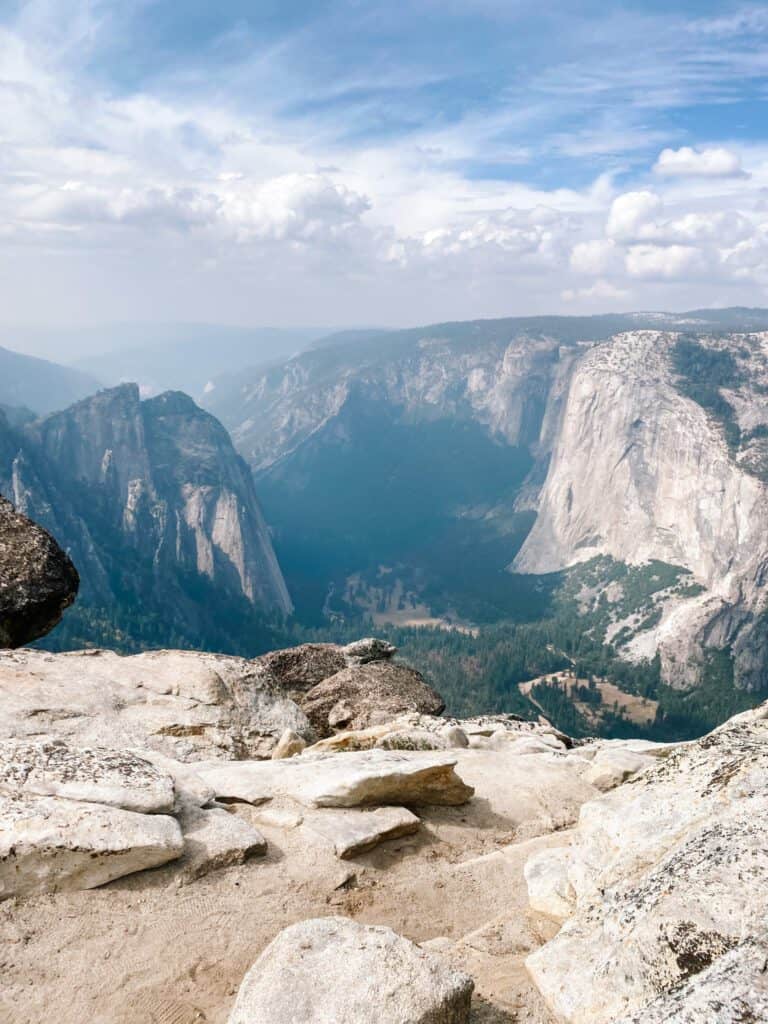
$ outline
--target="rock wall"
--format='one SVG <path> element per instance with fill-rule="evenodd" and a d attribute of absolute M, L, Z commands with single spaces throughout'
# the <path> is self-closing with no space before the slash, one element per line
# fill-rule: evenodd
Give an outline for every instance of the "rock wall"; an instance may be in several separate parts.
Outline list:
<path fill-rule="evenodd" d="M 83 577 L 83 598 L 104 605 L 133 593 L 171 607 L 190 602 L 188 579 L 199 575 L 220 594 L 244 600 L 259 608 L 289 613 L 292 605 L 247 466 L 236 453 L 223 426 L 182 393 L 170 393 L 142 402 L 136 385 L 125 385 L 101 393 L 15 432 L 0 423 L 0 490 L 22 511 L 46 526 L 69 549 Z"/>
<path fill-rule="evenodd" d="M 673 601 L 652 636 L 638 645 L 638 653 L 649 654 L 659 648 L 667 680 L 682 685 L 696 683 L 704 647 L 734 646 L 736 684 L 749 689 L 763 689 L 764 641 L 759 617 L 765 603 L 764 581 L 768 567 L 768 547 L 765 542 L 766 484 L 737 461 L 727 444 L 721 425 L 699 404 L 681 393 L 670 356 L 679 335 L 647 331 L 627 333 L 589 350 L 578 363 L 571 381 L 534 527 L 514 562 L 515 572 L 550 573 L 603 554 L 637 566 L 655 559 L 690 569 L 704 592 L 682 604 Z"/>

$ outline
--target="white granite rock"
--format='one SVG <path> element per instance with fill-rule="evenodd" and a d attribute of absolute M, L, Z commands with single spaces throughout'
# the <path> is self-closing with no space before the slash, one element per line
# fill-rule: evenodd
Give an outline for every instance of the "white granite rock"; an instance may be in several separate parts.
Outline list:
<path fill-rule="evenodd" d="M 602 791 L 607 791 L 619 785 L 646 768 L 656 763 L 656 758 L 652 755 L 634 752 L 628 749 L 620 747 L 611 747 L 597 751 L 585 776 L 590 783 Z"/>
<path fill-rule="evenodd" d="M 0 900 L 13 896 L 25 896 L 52 891 L 93 888 L 128 874 L 163 864 L 181 856 L 184 846 L 180 827 L 173 818 L 158 814 L 143 814 L 103 805 L 53 797 L 21 796 L 12 797 L 0 795 Z"/>
<path fill-rule="evenodd" d="M 768 722 L 766 706 L 737 717 L 699 741 L 679 748 L 626 784 L 582 806 L 578 830 L 566 858 L 568 880 L 576 893 L 576 908 L 557 936 L 527 959 L 528 969 L 556 1016 L 572 1024 L 607 1024 L 623 1017 L 645 1022 L 644 1013 L 655 1006 L 653 1022 L 669 1008 L 686 1024 L 708 1020 L 701 1008 L 689 1012 L 675 1001 L 684 986 L 698 978 L 718 978 L 719 962 L 733 949 L 751 943 L 768 957 L 765 922 L 768 918 L 768 846 Z M 737 984 L 726 989 L 730 1001 L 748 998 Z"/>
<path fill-rule="evenodd" d="M 53 654 L 37 650 L 0 651 L 0 739 L 62 739 L 80 746 L 102 746 L 115 749 L 150 748 L 184 763 L 203 758 L 268 757 L 286 728 L 312 739 L 307 717 L 275 684 L 269 673 L 260 663 L 223 655 L 181 651 L 154 651 L 128 657 L 100 650 Z"/>
<path fill-rule="evenodd" d="M 576 894 L 569 877 L 568 869 L 572 852 L 566 847 L 552 849 L 546 849 L 529 858 L 525 865 L 524 874 L 527 886 L 529 902 L 532 909 L 560 920 L 568 918 L 574 910 Z"/>
<path fill-rule="evenodd" d="M 63 742 L 25 742 L 0 740 L 0 794 L 10 795 L 55 796 L 69 799 L 103 804 L 143 813 L 168 813 L 174 808 L 174 784 L 172 778 L 144 759 L 130 752 L 97 748 L 75 747 Z"/>
<path fill-rule="evenodd" d="M 326 809 L 310 812 L 304 815 L 304 824 L 331 844 L 339 857 L 343 859 L 354 857 L 373 848 L 383 841 L 398 838 L 415 833 L 420 827 L 420 819 L 406 808 L 389 806 L 370 809 Z"/>
<path fill-rule="evenodd" d="M 468 1024 L 473 983 L 469 976 L 450 969 L 441 959 L 385 927 L 365 926 L 345 918 L 333 917 L 307 920 L 283 930 L 261 955 L 243 980 L 228 1024 L 394 1024 Z"/>
<path fill-rule="evenodd" d="M 196 879 L 214 870 L 242 863 L 250 857 L 263 856 L 267 850 L 267 843 L 261 833 L 239 817 L 221 808 L 202 809 L 194 806 L 188 806 L 179 813 L 178 820 L 181 826 L 184 840 L 184 855 L 179 867 L 184 880 Z"/>
<path fill-rule="evenodd" d="M 287 729 L 281 736 L 271 755 L 273 760 L 278 760 L 293 757 L 303 752 L 307 745 L 305 740 L 293 730 Z"/>
<path fill-rule="evenodd" d="M 350 807 L 387 804 L 406 805 L 430 804 L 453 805 L 465 803 L 473 794 L 472 788 L 464 784 L 455 772 L 456 758 L 454 754 L 372 750 L 357 753 L 322 754 L 272 762 L 239 762 L 201 765 L 197 769 L 205 782 L 213 788 L 219 799 L 259 803 L 277 796 L 288 796 L 307 807 Z"/>

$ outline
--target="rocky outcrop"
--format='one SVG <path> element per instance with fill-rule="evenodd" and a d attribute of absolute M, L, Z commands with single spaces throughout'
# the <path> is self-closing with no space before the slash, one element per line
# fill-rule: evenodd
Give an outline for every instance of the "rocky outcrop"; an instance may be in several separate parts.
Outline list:
<path fill-rule="evenodd" d="M 13 431 L 0 425 L 0 490 L 18 509 L 41 523 L 66 545 L 82 576 L 82 603 L 100 609 L 99 618 L 109 621 L 116 602 L 119 621 L 155 616 L 162 635 L 180 635 L 192 641 L 226 629 L 226 609 L 242 617 L 248 608 L 288 614 L 292 607 L 248 468 L 236 453 L 223 426 L 182 393 L 169 393 L 142 402 L 136 385 L 126 385 L 97 394 L 67 409 Z"/>
<path fill-rule="evenodd" d="M 47 532 L 13 509 L 9 502 L 0 497 L 0 647 L 18 647 L 37 639 L 50 631 L 59 621 L 65 609 L 74 601 L 79 585 L 79 577 L 71 561 Z"/>
<path fill-rule="evenodd" d="M 556 1015 L 573 1024 L 605 1024 L 616 1021 L 652 1022 L 669 1012 L 669 1019 L 694 1022 L 739 1020 L 735 1007 L 765 1001 L 768 936 L 763 882 L 768 874 L 768 857 L 763 839 L 768 823 L 765 789 L 768 775 L 768 705 L 733 719 L 703 739 L 681 747 L 603 798 L 584 804 L 572 846 L 540 856 L 526 871 L 536 907 L 558 907 L 557 917 L 569 915 L 559 935 L 528 958 L 528 968 Z"/>
<path fill-rule="evenodd" d="M 369 809 L 325 810 L 319 813 L 304 815 L 304 824 L 333 845 L 336 855 L 343 859 L 353 858 L 372 849 L 383 841 L 400 838 L 417 832 L 421 824 L 420 819 L 406 808 L 390 806 Z"/>
<path fill-rule="evenodd" d="M 51 796 L 111 806 L 146 814 L 172 812 L 175 798 L 173 779 L 144 759 L 128 751 L 117 751 L 106 748 L 77 748 L 63 742 L 20 742 L 0 740 L 0 792 L 15 796 Z"/>
<path fill-rule="evenodd" d="M 429 753 L 410 753 L 371 750 L 358 753 L 334 754 L 311 754 L 280 761 L 244 762 L 198 766 L 199 774 L 221 800 L 260 804 L 278 796 L 286 796 L 307 807 L 353 807 L 373 805 L 461 805 L 471 798 L 473 791 L 454 771 L 458 759 L 451 754 Z"/>
<path fill-rule="evenodd" d="M 408 666 L 388 661 L 377 661 L 345 668 L 316 685 L 300 698 L 299 702 L 319 736 L 327 736 L 336 730 L 357 730 L 388 721 L 408 712 L 436 715 L 444 710 L 444 701 L 434 689 L 428 685 L 421 674 Z"/>
<path fill-rule="evenodd" d="M 348 663 L 341 646 L 329 643 L 310 643 L 271 652 L 261 656 L 258 661 L 292 699 L 298 699 L 309 690 L 325 679 L 346 667 Z"/>
<path fill-rule="evenodd" d="M 283 931 L 264 951 L 243 981 L 228 1024 L 292 1024 L 299 1020 L 308 1024 L 321 1024 L 328 1021 L 346 1021 L 367 1024 L 468 1024 L 473 983 L 467 975 L 449 969 L 440 959 L 384 927 L 366 926 L 344 918 L 334 917 L 304 921 Z"/>
<path fill-rule="evenodd" d="M 257 662 L 221 655 L 179 651 L 157 651 L 126 657 L 99 650 L 54 655 L 32 650 L 0 653 L 0 739 L 62 739 L 80 746 L 101 746 L 116 749 L 149 749 L 186 763 L 199 759 L 268 757 L 287 728 L 311 740 L 314 735 L 307 718 Z"/>

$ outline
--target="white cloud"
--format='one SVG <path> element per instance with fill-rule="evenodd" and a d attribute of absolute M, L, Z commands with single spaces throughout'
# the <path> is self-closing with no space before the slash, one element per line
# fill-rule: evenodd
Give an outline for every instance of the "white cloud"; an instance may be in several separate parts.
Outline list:
<path fill-rule="evenodd" d="M 662 150 L 653 168 L 656 174 L 665 177 L 733 178 L 744 178 L 748 177 L 742 166 L 738 155 L 723 147 L 715 147 L 698 150 L 687 146 L 676 150 L 668 148 Z"/>
<path fill-rule="evenodd" d="M 614 300 L 624 301 L 630 296 L 630 291 L 617 287 L 604 279 L 600 278 L 590 286 L 578 289 L 565 289 L 561 294 L 562 299 L 567 302 L 599 302 Z"/>
<path fill-rule="evenodd" d="M 700 274 L 707 269 L 708 263 L 706 254 L 692 246 L 672 245 L 668 246 L 648 245 L 632 245 L 626 253 L 626 270 L 631 278 L 658 279 L 677 279 L 687 276 Z"/>
<path fill-rule="evenodd" d="M 662 199 L 656 194 L 649 191 L 626 192 L 612 202 L 606 227 L 606 234 L 611 238 L 621 241 L 632 241 L 652 237 L 656 231 L 654 218 L 662 209 Z"/>
<path fill-rule="evenodd" d="M 2 130 L 0 157 L 0 279 L 7 319 L 37 318 L 43 289 L 50 317 L 148 317 L 343 323 L 408 322 L 556 309 L 560 301 L 594 310 L 611 305 L 703 304 L 715 293 L 758 305 L 768 282 L 768 211 L 760 206 L 768 189 L 768 146 L 738 145 L 752 178 L 746 179 L 737 154 L 716 146 L 663 150 L 652 172 L 650 156 L 669 140 L 666 127 L 648 116 L 646 99 L 658 76 L 659 65 L 564 65 L 536 76 L 537 104 L 515 103 L 490 112 L 478 106 L 459 117 L 434 117 L 402 133 L 369 137 L 331 110 L 285 117 L 277 107 L 306 100 L 274 54 L 265 56 L 266 70 L 232 69 L 261 76 L 239 95 L 229 86 L 186 88 L 184 75 L 153 78 L 153 92 L 99 89 L 83 70 L 98 43 L 92 18 L 69 19 L 62 0 L 33 0 L 39 17 L 0 31 Z M 545 186 L 553 168 L 534 166 L 552 153 L 571 155 L 576 172 L 596 165 L 600 175 L 581 187 Z M 571 122 L 566 112 L 575 81 L 579 103 L 614 112 Z M 676 102 L 683 84 L 663 81 L 658 87 Z M 631 98 L 630 108 L 605 100 L 614 89 Z M 380 113 L 375 101 L 364 100 L 363 118 Z M 331 91 L 341 100 L 350 82 L 339 81 Z M 410 113 L 401 106 L 391 111 L 394 120 Z M 77 8 L 109 7 L 84 0 Z M 488 167 L 506 173 L 488 179 Z"/>
<path fill-rule="evenodd" d="M 605 274 L 617 264 L 618 250 L 615 242 L 611 239 L 598 239 L 577 243 L 573 248 L 570 258 L 570 267 L 578 273 L 593 275 Z"/>

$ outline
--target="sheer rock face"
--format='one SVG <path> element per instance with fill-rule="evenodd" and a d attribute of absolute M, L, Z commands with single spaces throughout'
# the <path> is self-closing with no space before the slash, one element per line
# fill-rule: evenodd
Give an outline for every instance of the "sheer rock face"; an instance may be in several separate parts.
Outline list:
<path fill-rule="evenodd" d="M 319 736 L 327 736 L 339 729 L 358 730 L 389 721 L 408 711 L 438 716 L 445 708 L 444 701 L 416 670 L 402 664 L 386 661 L 378 661 L 345 668 L 319 683 L 305 694 L 299 702 Z"/>
<path fill-rule="evenodd" d="M 220 593 L 264 609 L 289 613 L 292 607 L 248 468 L 236 453 L 223 426 L 182 393 L 170 392 L 142 402 L 136 385 L 127 384 L 98 394 L 14 432 L 0 423 L 0 490 L 23 512 L 32 516 L 67 545 L 83 579 L 83 597 L 94 604 L 109 605 L 116 590 L 176 611 L 188 625 L 195 613 L 185 580 L 196 575 Z"/>
<path fill-rule="evenodd" d="M 17 647 L 33 641 L 51 630 L 59 621 L 64 610 L 73 602 L 78 590 L 79 577 L 72 563 L 47 532 L 13 509 L 9 502 L 0 497 L 0 647 Z"/>
<path fill-rule="evenodd" d="M 768 824 L 768 705 L 736 717 L 699 741 L 682 746 L 607 796 L 584 804 L 572 847 L 542 855 L 526 869 L 533 904 L 560 918 L 572 913 L 557 936 L 527 959 L 529 971 L 558 1018 L 576 1024 L 607 1024 L 614 1021 L 651 1022 L 666 1019 L 693 1024 L 764 1018 L 729 1016 L 725 1009 L 756 997 L 756 1005 L 765 1005 L 768 950 L 768 899 L 764 883 L 768 870 L 765 836 Z"/>
<path fill-rule="evenodd" d="M 308 1024 L 323 1024 L 330 1021 L 375 1024 L 468 1024 L 473 983 L 467 975 L 450 969 L 442 960 L 385 927 L 362 925 L 346 918 L 332 917 L 305 921 L 285 929 L 263 952 L 243 982 L 228 1024 L 291 1024 L 299 1020 Z"/>
<path fill-rule="evenodd" d="M 534 527 L 513 564 L 517 572 L 547 573 L 604 555 L 635 566 L 654 559 L 689 568 L 702 591 L 686 601 L 671 600 L 660 623 L 627 654 L 650 657 L 659 649 L 665 679 L 683 686 L 695 685 L 700 675 L 704 647 L 733 647 L 736 685 L 749 689 L 763 689 L 768 648 L 759 616 L 765 603 L 764 584 L 768 570 L 765 521 L 768 486 L 745 466 L 755 454 L 748 448 L 736 458 L 728 447 L 721 425 L 699 404 L 681 393 L 671 356 L 679 335 L 645 331 L 624 334 L 589 350 L 578 363 L 572 377 Z M 736 336 L 725 341 L 729 352 L 744 351 L 744 387 L 727 395 L 744 435 L 762 426 L 764 402 L 759 390 L 768 375 L 768 335 Z M 704 344 L 717 351 L 718 341 L 704 338 Z"/>

